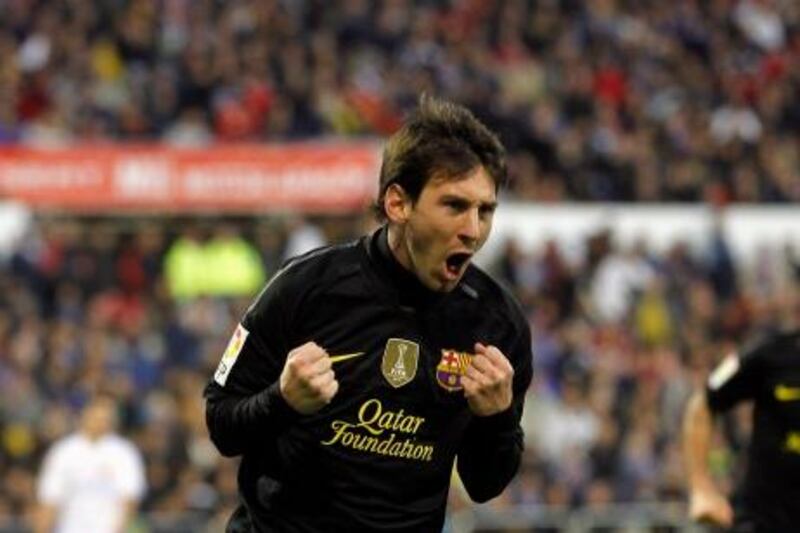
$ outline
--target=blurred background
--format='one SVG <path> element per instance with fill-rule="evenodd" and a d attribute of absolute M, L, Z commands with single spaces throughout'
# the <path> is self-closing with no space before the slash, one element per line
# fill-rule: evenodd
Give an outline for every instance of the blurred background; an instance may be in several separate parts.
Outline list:
<path fill-rule="evenodd" d="M 473 506 L 455 481 L 449 506 L 448 531 L 680 531 L 687 528 L 679 427 L 684 401 L 712 366 L 746 338 L 797 321 L 800 310 L 800 3 L 793 0 L 496 0 L 0 0 L 0 532 L 28 531 L 42 455 L 54 440 L 72 430 L 90 390 L 108 384 L 121 396 L 121 433 L 135 442 L 144 456 L 149 487 L 134 529 L 143 532 L 221 531 L 236 502 L 236 461 L 221 458 L 207 439 L 200 396 L 236 324 L 255 293 L 286 258 L 317 246 L 354 239 L 375 227 L 366 212 L 377 182 L 381 143 L 424 92 L 464 103 L 500 135 L 509 152 L 511 184 L 503 193 L 494 236 L 479 262 L 516 292 L 531 320 L 535 374 L 524 420 L 527 446 L 520 474 L 502 496 L 485 505 Z M 732 488 L 741 472 L 740 454 L 749 434 L 746 408 L 728 417 L 717 439 L 711 462 L 722 487 Z"/>

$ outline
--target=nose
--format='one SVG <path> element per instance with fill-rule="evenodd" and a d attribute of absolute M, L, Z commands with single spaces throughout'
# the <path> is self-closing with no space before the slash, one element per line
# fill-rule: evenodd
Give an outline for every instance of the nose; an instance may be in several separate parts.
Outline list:
<path fill-rule="evenodd" d="M 480 239 L 480 219 L 478 209 L 470 209 L 465 214 L 459 237 L 465 245 L 472 246 Z"/>

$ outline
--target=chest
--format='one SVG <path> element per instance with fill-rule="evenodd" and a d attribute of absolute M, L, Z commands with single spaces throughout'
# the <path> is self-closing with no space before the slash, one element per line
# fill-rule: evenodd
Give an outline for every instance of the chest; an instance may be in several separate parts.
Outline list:
<path fill-rule="evenodd" d="M 426 403 L 447 404 L 453 399 L 453 388 L 460 388 L 451 374 L 457 374 L 465 369 L 477 342 L 502 346 L 507 335 L 508 326 L 474 302 L 458 298 L 424 309 L 404 307 L 378 296 L 363 296 L 357 300 L 338 296 L 334 293 L 316 302 L 303 327 L 299 328 L 296 344 L 313 340 L 325 348 L 333 359 L 335 371 L 343 389 L 351 387 L 384 395 L 403 394 L 424 398 Z"/>
<path fill-rule="evenodd" d="M 62 472 L 64 477 L 64 481 L 71 491 L 78 493 L 107 492 L 119 485 L 120 470 L 117 458 L 106 450 L 90 447 L 77 447 L 67 454 Z"/>
<path fill-rule="evenodd" d="M 334 292 L 317 299 L 305 312 L 306 320 L 296 331 L 295 346 L 312 339 L 327 350 L 332 359 L 339 390 L 334 401 L 308 423 L 320 422 L 326 428 L 331 420 L 356 421 L 377 430 L 406 429 L 409 435 L 441 438 L 440 432 L 448 432 L 453 424 L 462 425 L 469 415 L 460 380 L 471 360 L 476 342 L 494 344 L 503 350 L 509 327 L 475 302 L 457 298 L 422 310 L 399 305 L 379 295 L 339 295 Z"/>
<path fill-rule="evenodd" d="M 800 430 L 800 369 L 782 367 L 774 370 L 765 380 L 760 396 L 765 400 L 761 403 L 776 419 L 782 422 L 785 426 Z"/>

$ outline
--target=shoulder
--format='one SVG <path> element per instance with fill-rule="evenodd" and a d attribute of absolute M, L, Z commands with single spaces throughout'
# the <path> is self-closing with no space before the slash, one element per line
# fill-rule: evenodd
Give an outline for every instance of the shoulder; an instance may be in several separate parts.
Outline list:
<path fill-rule="evenodd" d="M 47 454 L 52 457 L 61 457 L 66 456 L 80 450 L 83 446 L 83 440 L 81 436 L 76 434 L 69 434 L 53 442 Z"/>
<path fill-rule="evenodd" d="M 478 304 L 477 308 L 484 318 L 485 328 L 492 332 L 485 338 L 494 339 L 493 343 L 505 354 L 514 369 L 514 386 L 515 394 L 523 394 L 530 384 L 533 372 L 531 331 L 527 317 L 520 304 L 511 292 L 478 267 L 470 265 L 459 289 Z"/>
<path fill-rule="evenodd" d="M 491 313 L 497 315 L 504 320 L 510 322 L 518 332 L 529 331 L 527 318 L 519 302 L 511 292 L 479 267 L 471 264 L 457 290 L 461 291 L 468 297 L 480 302 L 482 307 Z"/>
<path fill-rule="evenodd" d="M 789 354 L 795 356 L 800 354 L 800 330 L 779 330 L 771 332 L 760 334 L 744 344 L 740 351 L 740 357 L 747 360 L 758 359 L 763 359 L 782 358 Z"/>
<path fill-rule="evenodd" d="M 330 266 L 340 264 L 343 262 L 347 263 L 359 261 L 361 250 L 360 244 L 363 238 L 342 244 L 321 247 L 287 260 L 279 271 L 288 275 L 297 275 L 303 273 L 326 271 Z"/>
<path fill-rule="evenodd" d="M 139 451 L 133 443 L 127 439 L 117 434 L 112 434 L 105 437 L 103 443 L 104 447 L 109 453 L 129 457 L 139 457 Z"/>
<path fill-rule="evenodd" d="M 267 306 L 277 301 L 290 300 L 296 303 L 300 301 L 304 295 L 321 286 L 329 285 L 342 278 L 359 272 L 361 268 L 363 252 L 360 245 L 361 239 L 349 243 L 319 248 L 287 260 L 284 264 L 267 283 L 255 300 L 247 313 L 256 315 Z"/>
<path fill-rule="evenodd" d="M 66 466 L 75 463 L 79 463 L 84 460 L 86 456 L 89 452 L 86 439 L 79 434 L 75 433 L 64 436 L 57 440 L 51 445 L 46 454 L 46 463 L 52 467 L 60 468 L 58 465 Z"/>
<path fill-rule="evenodd" d="M 322 247 L 287 260 L 281 268 L 267 285 L 267 289 L 272 285 L 282 288 L 289 287 L 295 287 L 299 284 L 306 285 L 310 282 L 314 284 L 323 283 L 327 280 L 338 277 L 350 271 L 357 270 L 360 266 L 363 253 L 362 248 L 359 244 L 362 240 L 357 240 L 348 243 Z"/>

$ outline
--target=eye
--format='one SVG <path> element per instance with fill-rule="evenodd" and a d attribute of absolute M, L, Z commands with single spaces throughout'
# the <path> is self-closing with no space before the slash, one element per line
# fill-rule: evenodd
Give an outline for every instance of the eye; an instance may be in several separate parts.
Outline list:
<path fill-rule="evenodd" d="M 466 211 L 469 207 L 468 202 L 456 199 L 448 199 L 443 202 L 446 207 L 453 213 L 460 213 Z"/>
<path fill-rule="evenodd" d="M 479 209 L 479 214 L 480 218 L 484 219 L 491 218 L 494 213 L 496 209 L 496 205 L 482 205 Z"/>

